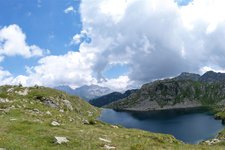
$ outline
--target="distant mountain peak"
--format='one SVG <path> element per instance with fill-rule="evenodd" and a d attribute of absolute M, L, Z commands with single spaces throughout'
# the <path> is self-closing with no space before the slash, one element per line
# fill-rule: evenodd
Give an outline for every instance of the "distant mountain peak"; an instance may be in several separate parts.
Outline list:
<path fill-rule="evenodd" d="M 60 86 L 54 87 L 57 89 L 68 93 L 69 94 L 78 96 L 85 100 L 90 101 L 88 100 L 93 99 L 110 93 L 114 91 L 107 87 L 103 87 L 96 85 L 92 84 L 90 85 L 84 85 L 75 89 L 72 89 L 71 87 L 63 85 L 64 86 Z"/>
<path fill-rule="evenodd" d="M 200 81 L 205 82 L 212 82 L 221 81 L 225 80 L 225 73 L 217 72 L 219 73 L 212 71 L 208 71 L 202 75 Z"/>
<path fill-rule="evenodd" d="M 186 72 L 183 72 L 178 76 L 173 79 L 180 80 L 189 80 L 198 81 L 199 80 L 201 76 L 198 74 Z"/>

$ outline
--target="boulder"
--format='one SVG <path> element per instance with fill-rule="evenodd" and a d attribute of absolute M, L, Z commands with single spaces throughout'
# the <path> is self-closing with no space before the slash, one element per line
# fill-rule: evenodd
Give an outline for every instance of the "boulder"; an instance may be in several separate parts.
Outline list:
<path fill-rule="evenodd" d="M 63 100 L 64 105 L 66 106 L 68 110 L 73 111 L 73 108 L 71 102 L 67 100 Z"/>
<path fill-rule="evenodd" d="M 104 145 L 104 148 L 108 150 L 112 149 L 116 149 L 116 147 L 108 145 Z"/>
<path fill-rule="evenodd" d="M 51 116 L 52 115 L 50 111 L 47 111 L 46 114 Z"/>
<path fill-rule="evenodd" d="M 16 91 L 15 93 L 19 94 L 17 95 L 26 96 L 28 94 L 29 90 L 27 87 L 24 91 Z"/>
<path fill-rule="evenodd" d="M 90 122 L 88 120 L 84 119 L 82 120 L 83 124 L 90 124 Z"/>
<path fill-rule="evenodd" d="M 55 139 L 55 143 L 58 144 L 68 143 L 69 141 L 66 137 L 62 137 L 56 136 L 53 138 Z"/>
<path fill-rule="evenodd" d="M 53 126 L 61 126 L 59 125 L 61 124 L 56 121 L 52 121 L 51 124 Z"/>
<path fill-rule="evenodd" d="M 7 99 L 1 98 L 0 99 L 0 103 L 6 103 L 10 101 L 6 98 Z"/>
<path fill-rule="evenodd" d="M 99 140 L 104 142 L 111 143 L 111 140 L 108 140 L 103 138 L 99 138 Z"/>

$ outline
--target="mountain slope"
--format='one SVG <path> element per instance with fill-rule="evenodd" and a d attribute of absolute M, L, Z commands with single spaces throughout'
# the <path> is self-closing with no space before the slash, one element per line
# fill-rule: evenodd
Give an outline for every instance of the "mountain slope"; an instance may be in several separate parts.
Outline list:
<path fill-rule="evenodd" d="M 69 86 L 58 86 L 56 87 L 55 88 L 55 89 L 65 92 L 68 94 L 72 95 L 76 95 L 74 93 L 74 89 L 73 89 Z"/>
<path fill-rule="evenodd" d="M 216 105 L 225 99 L 225 82 L 223 79 L 223 74 L 219 73 L 213 73 L 213 76 L 211 76 L 212 73 L 207 72 L 199 78 L 196 74 L 194 79 L 186 74 L 182 78 L 179 76 L 175 78 L 162 80 L 157 81 L 143 85 L 137 92 L 123 99 L 113 103 L 108 106 L 108 107 L 116 109 L 127 110 L 145 111 L 152 110 L 170 109 L 177 108 L 197 107 L 202 106 Z M 199 79 L 195 78 L 198 77 Z"/>
<path fill-rule="evenodd" d="M 106 87 L 102 87 L 97 85 L 93 85 L 87 86 L 89 85 L 85 85 L 78 88 L 74 89 L 73 89 L 68 86 L 59 86 L 54 88 L 65 92 L 72 95 L 76 95 L 87 101 L 91 100 L 89 99 L 94 99 L 96 98 L 110 93 L 113 92 L 112 90 Z"/>
<path fill-rule="evenodd" d="M 177 140 L 171 135 L 158 134 L 134 129 L 128 129 L 118 126 L 113 126 L 96 120 L 100 113 L 99 109 L 92 106 L 78 97 L 67 95 L 66 93 L 52 89 L 43 87 L 35 87 L 5 86 L 0 86 L 0 120 L 1 124 L 0 129 L 0 148 L 7 149 L 19 149 L 40 150 L 44 149 L 53 150 L 55 149 L 66 150 L 80 149 L 85 150 L 114 149 L 129 150 L 150 149 L 166 149 L 222 149 L 224 146 L 207 146 L 201 145 L 197 146 L 191 145 L 187 145 Z M 55 139 L 61 137 L 66 143 L 57 144 Z"/>
<path fill-rule="evenodd" d="M 104 106 L 116 101 L 124 98 L 127 97 L 137 91 L 138 90 L 135 89 L 131 90 L 127 90 L 125 93 L 115 92 L 105 95 L 95 99 L 90 100 L 89 103 L 95 106 L 100 107 Z"/>

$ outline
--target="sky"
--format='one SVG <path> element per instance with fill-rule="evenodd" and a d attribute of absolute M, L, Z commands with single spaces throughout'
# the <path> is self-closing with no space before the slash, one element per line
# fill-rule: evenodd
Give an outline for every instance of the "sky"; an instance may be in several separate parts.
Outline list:
<path fill-rule="evenodd" d="M 61 85 L 68 85 L 74 88 L 84 85 L 96 84 L 102 86 L 108 87 L 114 90 L 119 91 L 139 87 L 143 84 L 158 79 L 173 77 L 183 72 L 190 72 L 202 74 L 207 71 L 212 70 L 219 72 L 225 72 L 225 0 L 56 0 L 0 0 L 0 84 L 17 84 L 21 83 L 25 86 L 39 85 L 53 87 Z"/>

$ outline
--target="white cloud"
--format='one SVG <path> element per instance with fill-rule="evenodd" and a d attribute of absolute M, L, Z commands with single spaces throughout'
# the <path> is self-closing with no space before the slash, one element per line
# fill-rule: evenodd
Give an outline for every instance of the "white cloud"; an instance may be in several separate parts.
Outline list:
<path fill-rule="evenodd" d="M 219 68 L 214 66 L 214 67 L 205 66 L 201 68 L 199 69 L 201 70 L 199 70 L 201 74 L 203 74 L 208 71 L 212 71 L 217 72 L 225 73 L 225 69 Z"/>
<path fill-rule="evenodd" d="M 37 66 L 32 66 L 27 69 L 28 76 L 21 76 L 16 79 L 28 84 L 37 84 L 51 86 L 55 86 L 61 84 L 67 84 L 76 87 L 85 84 L 98 84 L 104 86 L 108 86 L 114 89 L 122 89 L 133 86 L 134 84 L 147 82 L 156 79 L 175 76 L 183 71 L 198 72 L 212 70 L 225 70 L 225 41 L 225 13 L 221 6 L 224 6 L 224 0 L 195 0 L 187 5 L 179 7 L 174 0 L 104 0 L 100 1 L 92 0 L 82 0 L 80 9 L 83 28 L 81 33 L 74 36 L 72 40 L 72 44 L 80 44 L 80 48 L 78 52 L 68 52 L 67 54 L 58 56 L 49 56 L 42 58 Z M 123 64 L 129 67 L 129 72 L 114 79 L 108 79 L 102 75 L 103 71 L 114 64 Z M 86 37 L 90 38 L 92 42 L 83 42 Z M 29 46 L 29 51 L 22 55 L 29 56 L 31 49 Z"/>
<path fill-rule="evenodd" d="M 43 50 L 37 46 L 35 45 L 31 45 L 29 46 L 26 42 L 26 35 L 22 32 L 21 28 L 17 25 L 13 24 L 13 25 L 6 26 L 0 29 L 0 53 L 1 57 L 4 56 L 12 56 L 19 55 L 24 57 L 27 58 L 35 56 L 43 56 L 45 52 L 45 50 Z"/>
<path fill-rule="evenodd" d="M 131 81 L 130 80 L 128 76 L 119 76 L 118 78 L 108 79 L 105 80 L 107 81 L 100 83 L 95 83 L 97 84 L 104 87 L 108 87 L 113 90 L 118 91 L 122 91 L 132 88 L 133 84 L 132 86 L 133 82 Z"/>
<path fill-rule="evenodd" d="M 66 85 L 64 84 L 75 86 L 82 85 L 82 83 L 90 83 L 94 81 L 92 80 L 96 80 L 90 75 L 92 74 L 91 65 L 92 55 L 86 54 L 85 56 L 81 56 L 84 54 L 77 52 L 68 52 L 67 54 L 58 56 L 48 56 L 43 58 L 39 60 L 38 65 L 33 67 L 26 67 L 28 75 L 26 79 L 27 86 L 28 85 L 32 85 L 37 84 L 42 85 L 49 86 L 62 85 L 60 84 Z"/>
<path fill-rule="evenodd" d="M 71 42 L 70 43 L 71 45 L 76 44 L 74 45 L 82 43 L 84 41 L 88 38 L 87 35 L 87 31 L 83 30 L 79 33 L 81 34 L 75 34 L 73 37 Z"/>
<path fill-rule="evenodd" d="M 64 13 L 67 13 L 65 14 L 70 13 L 75 13 L 76 12 L 73 6 L 70 6 L 64 10 Z"/>
<path fill-rule="evenodd" d="M 130 71 L 128 75 L 131 81 L 146 82 L 158 78 L 162 78 L 176 75 L 183 71 L 198 72 L 202 66 L 212 66 L 212 64 L 216 64 L 222 68 L 225 68 L 225 50 L 225 42 L 225 34 L 224 30 L 225 25 L 224 5 L 224 1 L 220 0 L 195 0 L 187 5 L 180 8 L 174 0 L 146 0 L 140 1 L 136 0 L 118 1 L 101 1 L 97 2 L 93 0 L 83 0 L 81 6 L 81 13 L 83 26 L 83 30 L 87 30 L 88 36 L 93 40 L 88 46 L 97 50 L 97 62 L 93 62 L 95 71 L 101 74 L 111 63 L 125 63 L 130 67 Z M 115 7 L 107 7 L 116 5 L 120 8 L 118 12 Z M 82 43 L 83 47 L 88 44 Z"/>

